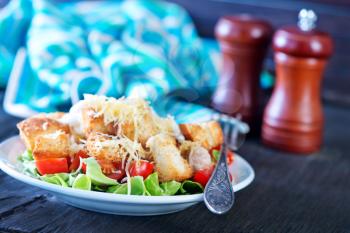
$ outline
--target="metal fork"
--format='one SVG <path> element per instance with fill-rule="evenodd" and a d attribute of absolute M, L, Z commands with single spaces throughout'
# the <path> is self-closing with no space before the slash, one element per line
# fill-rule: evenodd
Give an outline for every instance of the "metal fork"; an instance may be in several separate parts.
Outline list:
<path fill-rule="evenodd" d="M 239 128 L 237 124 L 241 123 L 239 118 L 234 120 L 239 120 L 234 124 L 231 122 L 234 118 L 224 115 L 213 116 L 222 123 L 224 132 L 225 140 L 221 148 L 220 155 L 215 169 L 212 175 L 205 188 L 204 193 L 204 200 L 205 204 L 210 211 L 216 214 L 223 214 L 230 210 L 234 203 L 235 197 L 228 171 L 227 162 L 227 153 L 228 148 L 235 150 L 238 148 L 238 134 Z"/>

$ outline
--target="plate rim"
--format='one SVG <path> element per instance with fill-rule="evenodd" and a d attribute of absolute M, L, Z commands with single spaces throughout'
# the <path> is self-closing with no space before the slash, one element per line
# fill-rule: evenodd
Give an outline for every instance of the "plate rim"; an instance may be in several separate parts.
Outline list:
<path fill-rule="evenodd" d="M 103 192 L 74 189 L 68 187 L 64 187 L 42 181 L 24 174 L 18 171 L 13 167 L 8 165 L 8 163 L 2 159 L 0 154 L 0 168 L 3 172 L 19 181 L 47 191 L 54 192 L 54 195 L 60 195 L 73 197 L 82 199 L 106 202 L 117 203 L 140 204 L 177 204 L 203 201 L 203 193 L 199 194 L 168 196 L 145 196 L 131 195 L 108 193 Z M 235 192 L 236 192 L 248 186 L 254 180 L 255 176 L 254 170 L 250 164 L 238 154 L 236 152 L 235 158 L 245 165 L 249 169 L 249 174 L 247 178 L 241 182 L 233 186 Z M 2 148 L 7 144 L 11 143 L 12 141 L 20 139 L 19 134 L 6 139 L 0 143 L 0 153 L 4 154 Z"/>

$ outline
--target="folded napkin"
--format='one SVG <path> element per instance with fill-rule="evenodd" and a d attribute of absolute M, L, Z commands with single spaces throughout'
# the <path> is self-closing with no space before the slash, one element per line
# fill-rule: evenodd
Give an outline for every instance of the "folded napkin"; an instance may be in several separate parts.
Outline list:
<path fill-rule="evenodd" d="M 5 19 L 0 22 L 0 35 L 7 35 L 0 42 L 0 50 L 8 49 L 10 51 L 1 53 L 0 74 L 4 84 L 15 52 L 22 45 L 26 45 L 28 66 L 17 81 L 16 88 L 12 88 L 14 100 L 34 112 L 65 110 L 73 103 L 79 100 L 86 93 L 120 97 L 124 96 L 141 97 L 149 100 L 160 115 L 173 114 L 178 122 L 197 120 L 210 117 L 214 110 L 195 104 L 200 99 L 210 96 L 217 82 L 217 64 L 219 60 L 218 46 L 215 42 L 201 39 L 198 35 L 190 18 L 184 9 L 174 4 L 156 0 L 112 1 L 84 2 L 58 4 L 45 0 L 13 0 L 0 14 Z M 25 37 L 25 43 L 20 42 Z"/>
<path fill-rule="evenodd" d="M 11 71 L 15 55 L 18 49 L 21 45 L 25 43 L 25 38 L 27 27 L 29 26 L 31 15 L 31 2 L 27 0 L 16 0 L 10 2 L 7 6 L 2 9 L 0 13 L 0 78 L 0 86 L 5 86 Z"/>

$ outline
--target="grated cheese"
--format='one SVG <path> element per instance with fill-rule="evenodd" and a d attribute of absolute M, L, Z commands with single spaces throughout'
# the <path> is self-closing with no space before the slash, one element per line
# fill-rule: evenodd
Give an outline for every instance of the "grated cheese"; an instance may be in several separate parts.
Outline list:
<path fill-rule="evenodd" d="M 65 134 L 65 132 L 61 130 L 58 130 L 53 133 L 49 134 L 47 134 L 43 135 L 44 138 L 53 139 L 57 139 L 60 135 Z"/>
<path fill-rule="evenodd" d="M 128 191 L 129 195 L 131 185 L 129 181 L 130 179 L 129 169 L 132 161 L 139 161 L 141 157 L 151 153 L 144 150 L 140 141 L 146 130 L 151 130 L 153 136 L 160 133 L 168 134 L 175 137 L 181 142 L 185 140 L 180 130 L 173 117 L 169 116 L 165 118 L 160 117 L 153 111 L 148 102 L 140 98 L 121 98 L 117 99 L 112 97 L 99 96 L 95 95 L 85 94 L 84 99 L 75 104 L 71 109 L 60 121 L 69 125 L 74 132 L 79 135 L 84 135 L 84 131 L 82 123 L 83 111 L 87 109 L 91 109 L 88 113 L 90 117 L 98 117 L 103 116 L 103 122 L 106 127 L 112 123 L 117 130 L 116 135 L 111 135 L 99 133 L 102 137 L 98 137 L 93 143 L 94 150 L 99 151 L 104 150 L 106 159 L 114 161 L 117 157 L 122 159 L 122 164 L 125 168 L 128 186 Z M 73 143 L 72 150 L 77 150 L 85 146 L 86 142 L 82 141 L 82 144 Z M 129 132 L 122 132 L 126 129 Z"/>

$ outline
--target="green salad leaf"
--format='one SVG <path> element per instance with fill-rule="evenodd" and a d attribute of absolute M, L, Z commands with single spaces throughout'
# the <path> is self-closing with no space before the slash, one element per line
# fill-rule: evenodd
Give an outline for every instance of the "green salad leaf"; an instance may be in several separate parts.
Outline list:
<path fill-rule="evenodd" d="M 161 182 L 160 187 L 161 187 L 163 191 L 163 195 L 175 195 L 177 193 L 181 186 L 181 183 L 180 183 L 176 181 L 170 181 L 162 183 Z"/>
<path fill-rule="evenodd" d="M 123 183 L 125 184 L 119 184 L 112 186 L 110 186 L 107 190 L 108 193 L 123 194 L 127 194 L 127 183 Z"/>
<path fill-rule="evenodd" d="M 72 186 L 77 176 L 78 175 L 74 174 L 70 173 L 68 178 L 68 182 L 67 182 L 70 187 Z"/>
<path fill-rule="evenodd" d="M 220 151 L 218 150 L 213 150 L 212 153 L 213 156 L 215 161 L 213 162 L 217 162 L 219 159 L 220 155 Z"/>
<path fill-rule="evenodd" d="M 113 186 L 107 187 L 109 188 L 105 191 L 108 193 L 113 193 L 119 188 L 121 184 L 118 184 Z"/>
<path fill-rule="evenodd" d="M 130 177 L 130 183 L 131 189 L 130 194 L 133 195 L 146 195 L 146 190 L 142 175 L 141 176 Z M 124 184 L 119 184 L 109 187 L 107 190 L 108 193 L 123 194 L 127 194 L 128 192 L 128 184 L 126 183 L 122 183 Z"/>
<path fill-rule="evenodd" d="M 121 184 L 114 180 L 104 175 L 98 162 L 92 157 L 83 160 L 86 165 L 86 174 L 82 174 L 81 172 L 63 173 L 49 174 L 41 176 L 38 172 L 36 166 L 35 161 L 31 152 L 28 150 L 18 157 L 23 167 L 23 173 L 24 173 L 49 183 L 65 187 L 70 187 L 83 190 L 91 190 L 111 193 L 120 194 L 128 194 L 128 184 L 126 183 Z M 130 178 L 130 188 L 131 186 L 130 194 L 133 195 L 156 196 L 173 195 L 179 195 L 201 193 L 203 192 L 203 188 L 199 183 L 188 180 L 182 182 L 182 183 L 175 181 L 159 182 L 158 173 L 154 172 L 144 180 L 142 176 L 135 176 Z"/>
<path fill-rule="evenodd" d="M 152 196 L 159 196 L 163 195 L 163 191 L 159 184 L 158 175 L 156 172 L 154 173 L 153 173 L 146 178 L 144 182 L 147 192 Z"/>
<path fill-rule="evenodd" d="M 31 151 L 30 150 L 26 150 L 23 154 L 18 157 L 18 161 L 20 161 L 22 165 L 22 171 L 23 173 L 33 177 L 35 178 L 39 178 L 40 176 L 40 175 L 37 170 L 35 162 Z"/>
<path fill-rule="evenodd" d="M 102 192 L 106 192 L 108 188 L 108 186 L 101 186 L 92 184 L 91 190 Z"/>
<path fill-rule="evenodd" d="M 158 174 L 155 172 L 148 176 L 145 181 L 144 181 L 147 192 L 152 196 L 170 195 L 174 195 L 177 193 L 181 186 L 181 183 L 180 183 L 176 181 L 171 181 L 160 183 L 162 184 L 159 183 Z"/>
<path fill-rule="evenodd" d="M 119 183 L 115 180 L 108 177 L 104 175 L 99 164 L 98 163 L 94 158 L 90 157 L 91 158 L 84 159 L 84 161 L 86 165 L 86 174 L 91 180 L 92 184 L 99 185 L 115 185 Z"/>
<path fill-rule="evenodd" d="M 131 192 L 129 192 L 133 195 L 145 195 L 146 190 L 144 182 L 142 176 L 135 176 L 130 178 L 131 188 Z"/>
<path fill-rule="evenodd" d="M 30 150 L 26 150 L 22 155 L 17 158 L 21 161 L 34 161 L 34 158 L 32 152 Z"/>
<path fill-rule="evenodd" d="M 78 175 L 75 179 L 72 185 L 72 188 L 86 190 L 91 190 L 91 180 L 87 175 L 83 174 L 78 174 Z"/>
<path fill-rule="evenodd" d="M 180 190 L 179 188 L 179 193 L 182 194 L 191 194 L 202 193 L 204 190 L 203 186 L 200 183 L 189 180 L 185 180 L 181 185 Z"/>
<path fill-rule="evenodd" d="M 55 173 L 57 174 L 52 174 L 41 176 L 39 178 L 44 181 L 49 183 L 59 185 L 63 187 L 69 187 L 68 183 L 67 183 L 69 179 L 69 175 L 66 173 Z"/>

